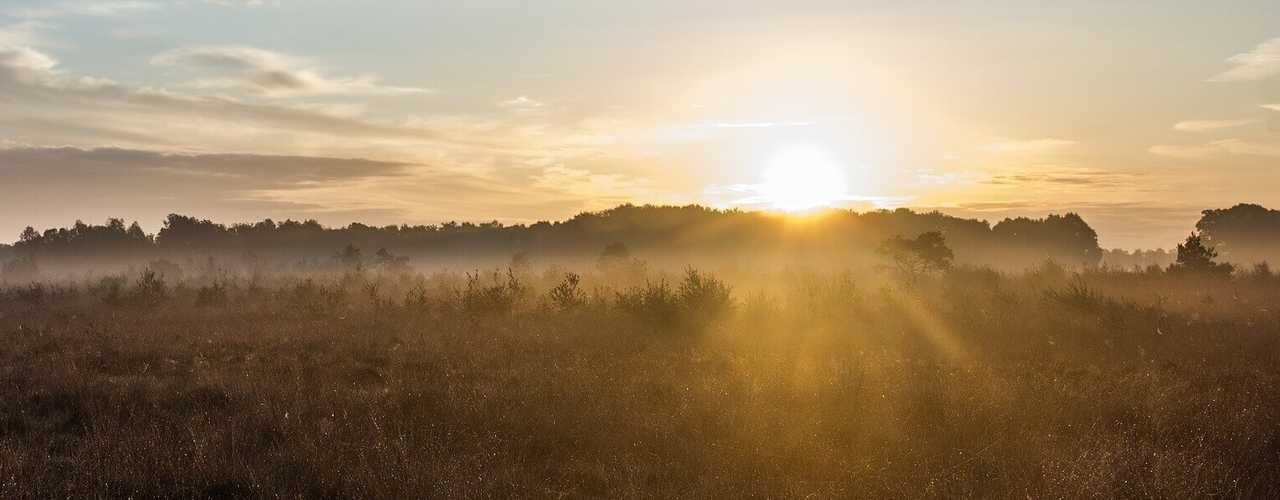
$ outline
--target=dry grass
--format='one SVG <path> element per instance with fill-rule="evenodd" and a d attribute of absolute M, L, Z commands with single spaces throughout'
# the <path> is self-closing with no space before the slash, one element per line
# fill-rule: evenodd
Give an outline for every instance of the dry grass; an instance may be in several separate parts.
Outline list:
<path fill-rule="evenodd" d="M 1017 276 L 963 269 L 907 287 L 871 274 L 786 273 L 739 284 L 725 304 L 721 284 L 706 274 L 613 288 L 608 276 L 589 274 L 570 286 L 558 276 L 381 276 L 358 274 L 156 283 L 156 276 L 7 288 L 0 303 L 0 497 L 632 497 L 1267 497 L 1280 491 L 1280 283 L 1269 278 L 1205 281 L 1133 274 L 1069 274 L 1052 268 Z"/>

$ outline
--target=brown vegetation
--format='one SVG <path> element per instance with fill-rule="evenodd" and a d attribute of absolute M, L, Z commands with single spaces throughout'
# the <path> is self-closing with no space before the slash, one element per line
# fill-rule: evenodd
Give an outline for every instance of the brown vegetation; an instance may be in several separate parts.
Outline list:
<path fill-rule="evenodd" d="M 398 267 L 303 275 L 189 274 L 180 280 L 155 272 L 6 287 L 0 302 L 0 497 L 471 497 L 1260 497 L 1276 495 L 1280 476 L 1280 281 L 1266 269 L 1234 277 L 1180 273 L 1073 272 L 1049 264 L 1018 275 L 961 267 L 908 282 L 878 271 L 833 272 L 719 273 L 735 286 L 695 270 L 669 275 L 608 265 L 577 275 L 554 269 L 420 275 Z"/>

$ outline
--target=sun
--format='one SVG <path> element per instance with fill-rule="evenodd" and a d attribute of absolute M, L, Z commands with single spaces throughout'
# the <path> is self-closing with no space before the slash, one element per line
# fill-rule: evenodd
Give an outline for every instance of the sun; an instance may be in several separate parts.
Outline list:
<path fill-rule="evenodd" d="M 848 198 L 847 180 L 843 168 L 820 149 L 810 146 L 789 146 L 777 150 L 770 158 L 761 176 L 761 182 L 757 187 L 760 198 L 776 209 L 791 212 L 798 212 L 831 206 Z"/>

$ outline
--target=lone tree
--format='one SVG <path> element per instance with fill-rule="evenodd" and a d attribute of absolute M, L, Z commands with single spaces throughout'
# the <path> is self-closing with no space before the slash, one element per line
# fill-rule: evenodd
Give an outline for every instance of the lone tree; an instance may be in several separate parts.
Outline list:
<path fill-rule="evenodd" d="M 1177 246 L 1177 253 L 1176 262 L 1170 266 L 1170 272 L 1178 272 L 1199 274 L 1222 275 L 1230 274 L 1234 268 L 1230 263 L 1218 263 L 1213 260 L 1219 255 L 1214 248 L 1205 245 L 1200 234 L 1193 231 L 1188 237 L 1184 243 Z"/>
<path fill-rule="evenodd" d="M 353 244 L 348 243 L 344 248 L 333 255 L 333 259 L 340 265 L 359 272 L 363 269 L 363 256 L 361 250 Z"/>
<path fill-rule="evenodd" d="M 878 252 L 892 259 L 897 270 L 906 276 L 914 283 L 921 275 L 950 268 L 954 257 L 952 250 L 946 245 L 944 236 L 938 230 L 923 233 L 912 239 L 896 236 L 882 242 Z"/>

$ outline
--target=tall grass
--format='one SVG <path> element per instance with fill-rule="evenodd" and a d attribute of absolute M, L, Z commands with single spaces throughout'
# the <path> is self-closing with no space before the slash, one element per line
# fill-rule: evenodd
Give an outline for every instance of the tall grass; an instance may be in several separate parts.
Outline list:
<path fill-rule="evenodd" d="M 645 497 L 1270 497 L 1280 492 L 1280 290 L 1280 281 L 1257 274 L 1206 281 L 1151 273 L 1073 272 L 1049 265 L 1021 275 L 962 268 L 909 285 L 875 272 L 788 272 L 722 277 L 691 269 L 674 276 L 650 270 L 622 281 L 614 268 L 536 273 L 526 268 L 464 274 L 357 271 L 247 276 L 213 272 L 175 278 L 148 271 L 73 282 L 9 285 L 0 295 L 0 497 Z"/>

